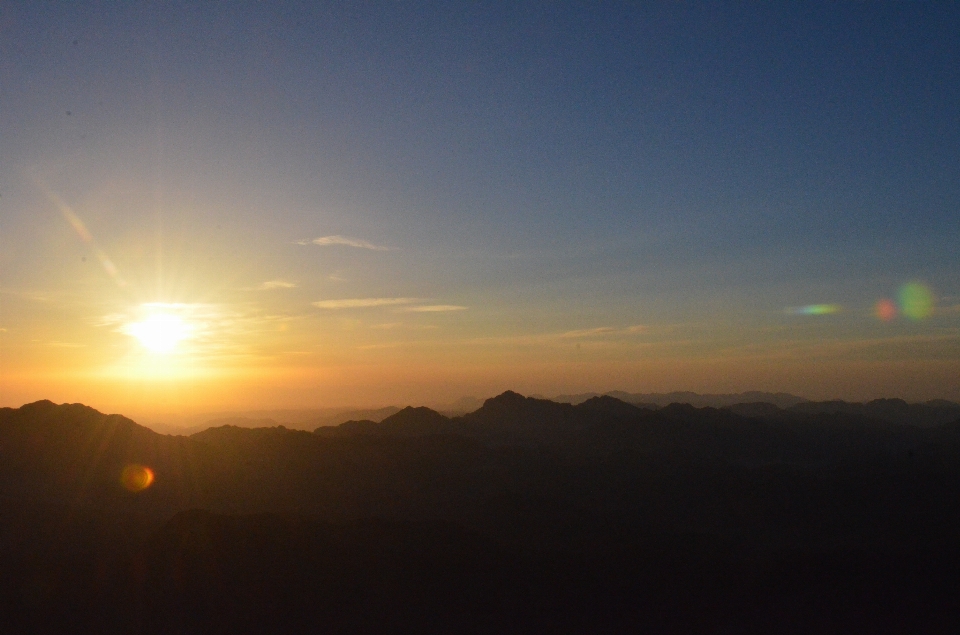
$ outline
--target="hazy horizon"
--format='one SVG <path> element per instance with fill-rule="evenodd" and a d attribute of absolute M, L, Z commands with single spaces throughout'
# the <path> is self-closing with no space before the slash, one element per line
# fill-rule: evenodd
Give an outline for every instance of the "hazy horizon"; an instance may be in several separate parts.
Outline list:
<path fill-rule="evenodd" d="M 960 399 L 960 39 L 960 5 L 815 3 L 767 6 L 531 3 L 318 5 L 298 2 L 209 5 L 131 2 L 118 5 L 2 5 L 0 17 L 0 407 L 47 399 L 131 415 L 295 408 L 437 405 L 509 391 L 547 396 L 585 392 L 787 392 L 811 399 Z"/>
<path fill-rule="evenodd" d="M 124 411 L 105 409 L 90 403 L 78 402 L 107 414 L 119 414 L 165 434 L 179 428 L 198 430 L 203 429 L 211 422 L 223 419 L 271 420 L 277 424 L 305 430 L 314 428 L 318 425 L 335 425 L 348 419 L 339 415 L 344 414 L 351 418 L 371 418 L 367 416 L 356 417 L 357 413 L 412 407 L 426 407 L 436 411 L 453 415 L 471 412 L 481 407 L 484 402 L 506 392 L 518 392 L 508 389 L 498 393 L 481 396 L 465 395 L 451 401 L 415 402 L 401 400 L 388 403 L 352 403 L 333 406 L 268 407 L 259 408 L 225 407 L 221 409 L 191 409 L 168 410 L 153 408 L 129 408 Z M 920 404 L 940 400 L 958 402 L 940 397 L 928 399 L 906 399 L 898 395 L 884 395 L 861 399 L 850 399 L 839 397 L 812 398 L 787 391 L 736 391 L 715 393 L 691 391 L 641 391 L 608 390 L 604 391 L 581 391 L 559 394 L 521 393 L 524 397 L 530 397 L 563 403 L 579 403 L 591 395 L 613 395 L 624 399 L 623 394 L 647 397 L 660 397 L 691 393 L 707 403 L 714 398 L 727 398 L 740 395 L 754 397 L 753 393 L 769 396 L 789 396 L 812 402 L 844 401 L 850 403 L 867 403 L 874 400 L 891 399 L 902 399 L 908 403 Z M 730 401 L 730 403 L 755 403 L 754 398 L 740 402 Z M 387 415 L 381 414 L 375 421 Z M 572 397 L 578 398 L 571 402 Z"/>

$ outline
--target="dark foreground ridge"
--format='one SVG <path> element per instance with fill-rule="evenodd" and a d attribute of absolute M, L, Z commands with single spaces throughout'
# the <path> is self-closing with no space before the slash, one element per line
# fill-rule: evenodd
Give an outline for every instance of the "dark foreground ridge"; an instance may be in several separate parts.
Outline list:
<path fill-rule="evenodd" d="M 127 419 L 82 406 L 42 402 L 0 410 L 0 608 L 6 632 L 284 633 L 607 633 L 880 633 L 959 632 L 960 615 L 960 406 L 946 401 L 912 405 L 896 399 L 853 404 L 843 402 L 741 403 L 718 409 L 679 404 L 638 406 L 610 396 L 595 396 L 575 405 L 529 398 L 507 391 L 468 415 L 450 418 L 426 408 L 405 408 L 380 422 L 356 421 L 310 431 L 220 426 L 187 437 L 159 435 Z M 150 466 L 156 478 L 150 487 L 135 494 L 121 486 L 121 475 L 128 465 Z"/>

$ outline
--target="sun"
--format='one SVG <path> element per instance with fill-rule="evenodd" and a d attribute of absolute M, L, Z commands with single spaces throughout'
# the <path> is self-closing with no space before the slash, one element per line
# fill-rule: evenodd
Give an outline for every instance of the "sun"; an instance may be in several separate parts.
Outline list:
<path fill-rule="evenodd" d="M 127 324 L 124 331 L 138 340 L 149 351 L 162 354 L 175 352 L 182 341 L 190 336 L 192 329 L 180 316 L 170 313 L 156 312 L 147 316 L 141 321 Z"/>

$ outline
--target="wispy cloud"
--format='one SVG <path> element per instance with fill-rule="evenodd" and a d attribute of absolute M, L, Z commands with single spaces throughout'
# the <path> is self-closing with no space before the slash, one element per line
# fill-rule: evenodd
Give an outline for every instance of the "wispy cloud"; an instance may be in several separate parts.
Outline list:
<path fill-rule="evenodd" d="M 633 325 L 625 327 L 613 327 L 607 326 L 561 332 L 478 338 L 464 341 L 472 343 L 508 344 L 548 344 L 577 339 L 613 342 L 632 340 L 639 334 L 651 334 L 651 328 L 645 325 Z M 659 332 L 666 332 L 673 329 L 673 326 L 665 327 L 661 325 L 655 329 Z"/>
<path fill-rule="evenodd" d="M 370 344 L 366 345 L 356 346 L 357 350 L 376 350 L 396 348 L 408 344 L 404 342 L 392 342 L 390 343 Z"/>
<path fill-rule="evenodd" d="M 55 298 L 49 293 L 38 291 L 22 291 L 11 289 L 0 289 L 0 294 L 8 294 L 12 295 L 33 301 L 40 302 L 53 302 Z"/>
<path fill-rule="evenodd" d="M 333 246 L 338 245 L 380 251 L 386 251 L 391 249 L 388 247 L 377 245 L 365 240 L 339 235 L 321 236 L 311 240 L 304 240 L 296 241 L 296 244 L 303 245 L 307 245 L 312 244 L 322 246 Z"/>
<path fill-rule="evenodd" d="M 370 326 L 371 329 L 380 330 L 394 330 L 398 329 L 419 331 L 426 330 L 436 330 L 438 327 L 434 325 L 409 324 L 401 322 L 396 322 L 392 323 L 384 323 Z"/>
<path fill-rule="evenodd" d="M 566 339 L 573 338 L 586 338 L 602 336 L 621 335 L 634 335 L 647 332 L 649 327 L 642 325 L 633 325 L 624 328 L 604 327 L 600 327 L 570 331 L 559 334 L 557 337 Z"/>
<path fill-rule="evenodd" d="M 290 340 L 286 334 L 290 326 L 315 314 L 304 308 L 301 313 L 266 313 L 259 302 L 248 301 L 228 304 L 196 303 L 149 303 L 127 307 L 124 311 L 103 315 L 94 325 L 125 335 L 131 335 L 131 324 L 143 321 L 153 315 L 170 315 L 181 319 L 189 329 L 189 337 L 171 365 L 184 364 L 179 367 L 183 372 L 206 373 L 218 368 L 243 368 L 258 360 L 276 360 L 287 353 L 286 349 L 292 346 L 302 349 L 303 343 Z M 118 360 L 108 371 L 123 374 L 140 371 L 127 366 L 134 361 Z"/>
<path fill-rule="evenodd" d="M 916 335 L 853 339 L 823 340 L 819 339 L 805 340 L 783 340 L 773 344 L 747 345 L 732 347 L 723 351 L 723 357 L 729 358 L 734 356 L 757 359 L 821 360 L 836 360 L 840 359 L 877 361 L 886 360 L 903 360 L 905 351 L 909 351 L 915 360 L 926 359 L 958 359 L 958 332 L 948 332 L 935 335 Z"/>
<path fill-rule="evenodd" d="M 558 336 L 562 338 L 582 338 L 614 334 L 617 330 L 612 327 L 596 327 L 596 328 L 576 330 L 565 332 Z"/>
<path fill-rule="evenodd" d="M 355 298 L 349 299 L 329 300 L 313 302 L 312 305 L 318 308 L 335 310 L 341 309 L 365 308 L 408 304 L 418 301 L 414 298 Z"/>
<path fill-rule="evenodd" d="M 391 323 L 384 323 L 376 325 L 371 326 L 370 329 L 385 330 L 390 330 L 404 327 L 404 323 L 400 322 L 395 322 Z"/>
<path fill-rule="evenodd" d="M 409 312 L 442 312 L 461 311 L 469 308 L 465 306 L 455 305 L 424 305 L 422 306 L 410 307 L 402 310 Z"/>
<path fill-rule="evenodd" d="M 283 289 L 294 288 L 297 286 L 295 283 L 278 279 L 264 282 L 256 288 L 259 290 L 266 290 Z"/>

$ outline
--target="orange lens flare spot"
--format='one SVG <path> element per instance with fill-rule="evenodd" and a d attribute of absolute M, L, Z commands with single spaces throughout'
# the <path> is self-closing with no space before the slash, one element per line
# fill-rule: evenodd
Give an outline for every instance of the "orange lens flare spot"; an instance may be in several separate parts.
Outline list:
<path fill-rule="evenodd" d="M 884 322 L 888 322 L 894 319 L 897 315 L 897 306 L 890 300 L 885 298 L 879 300 L 874 307 L 874 312 L 877 318 Z"/>
<path fill-rule="evenodd" d="M 151 468 L 137 464 L 129 464 L 123 470 L 121 476 L 121 483 L 125 489 L 134 493 L 142 491 L 150 487 L 153 483 L 155 479 L 155 474 Z"/>

